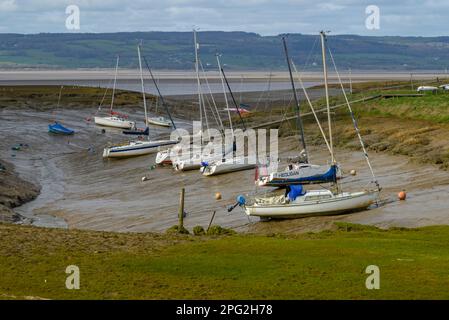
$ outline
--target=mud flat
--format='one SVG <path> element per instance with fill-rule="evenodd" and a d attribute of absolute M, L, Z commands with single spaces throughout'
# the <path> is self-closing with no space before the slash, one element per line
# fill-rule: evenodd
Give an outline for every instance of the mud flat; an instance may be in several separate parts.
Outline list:
<path fill-rule="evenodd" d="M 36 198 L 39 193 L 39 187 L 28 182 L 20 178 L 11 164 L 4 161 L 0 161 L 0 222 L 23 222 L 23 217 L 12 209 L 19 206 L 20 206 Z"/>
<path fill-rule="evenodd" d="M 96 110 L 72 104 L 56 113 L 50 108 L 30 107 L 30 101 L 28 105 L 0 108 L 0 135 L 5 138 L 0 141 L 0 150 L 3 157 L 12 163 L 23 179 L 41 187 L 40 195 L 35 200 L 15 209 L 15 212 L 32 220 L 34 225 L 109 231 L 132 232 L 163 231 L 177 223 L 178 199 L 180 188 L 186 187 L 186 228 L 198 225 L 207 226 L 213 211 L 217 211 L 214 223 L 243 232 L 270 233 L 299 233 L 333 228 L 333 221 L 346 221 L 383 227 L 398 226 L 411 227 L 440 224 L 449 224 L 449 203 L 446 199 L 449 189 L 449 172 L 438 169 L 435 165 L 410 162 L 410 157 L 371 152 L 371 158 L 383 190 L 381 205 L 377 208 L 354 214 L 259 223 L 257 218 L 248 219 L 239 208 L 228 214 L 226 207 L 234 202 L 238 194 L 254 194 L 254 169 L 215 177 L 202 177 L 199 172 L 174 173 L 168 166 L 151 170 L 155 155 L 119 160 L 103 161 L 102 156 L 103 147 L 109 142 L 117 143 L 126 139 L 119 130 L 106 128 L 104 132 L 90 121 L 86 121 Z M 344 179 L 341 186 L 347 191 L 365 187 L 370 178 L 363 156 L 359 151 L 338 149 L 337 158 L 346 172 L 352 169 L 358 170 L 357 176 Z M 74 136 L 67 137 L 51 135 L 47 131 L 47 125 L 55 117 L 77 132 Z M 285 157 L 296 154 L 297 139 L 289 137 L 280 140 L 281 157 Z M 327 163 L 328 155 L 322 147 L 311 147 L 311 160 L 315 163 Z M 143 113 L 135 104 L 132 108 L 121 106 L 116 110 L 130 113 L 133 120 L 143 119 Z M 156 138 L 168 136 L 170 130 L 152 127 L 151 137 Z M 396 193 L 404 189 L 408 192 L 408 199 L 402 202 L 396 201 Z M 11 150 L 11 146 L 22 143 L 29 146 L 17 151 Z M 222 192 L 222 200 L 216 201 L 214 197 L 216 192 Z M 142 176 L 147 176 L 149 180 L 142 182 Z"/>

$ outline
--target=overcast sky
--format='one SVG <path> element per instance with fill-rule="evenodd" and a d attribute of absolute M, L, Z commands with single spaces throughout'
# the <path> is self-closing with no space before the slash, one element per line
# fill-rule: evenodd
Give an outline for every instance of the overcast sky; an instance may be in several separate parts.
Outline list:
<path fill-rule="evenodd" d="M 332 34 L 389 35 L 408 35 L 425 36 L 448 35 L 449 7 L 449 0 L 336 0 L 332 1 L 314 0 L 129 0 L 0 0 L 0 33 L 74 32 L 66 29 L 66 6 L 74 4 L 80 8 L 80 30 L 75 32 L 159 31 L 189 31 L 194 26 L 202 30 L 245 31 L 258 33 L 264 35 L 273 35 L 281 33 L 299 33 L 314 34 L 323 29 L 332 31 Z M 365 21 L 368 16 L 364 11 L 368 5 L 377 5 L 380 10 L 380 28 L 372 30 L 366 28 Z"/>

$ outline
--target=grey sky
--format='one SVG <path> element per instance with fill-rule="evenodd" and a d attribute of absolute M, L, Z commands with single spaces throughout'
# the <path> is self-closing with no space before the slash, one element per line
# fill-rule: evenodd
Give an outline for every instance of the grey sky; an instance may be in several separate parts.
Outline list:
<path fill-rule="evenodd" d="M 65 28 L 66 13 L 65 8 L 71 4 L 79 5 L 81 15 L 81 28 L 78 32 L 158 31 L 189 31 L 194 26 L 204 30 L 243 31 L 255 32 L 264 35 L 272 35 L 282 33 L 317 33 L 320 29 L 330 30 L 335 34 L 388 35 L 411 35 L 424 36 L 447 35 L 446 27 L 449 16 L 449 0 L 398 0 L 394 1 L 380 0 L 373 1 L 355 0 L 336 0 L 332 1 L 312 0 L 135 0 L 128 1 L 117 0 L 0 0 L 0 33 L 70 32 Z M 365 8 L 369 5 L 377 5 L 380 9 L 380 30 L 368 30 L 365 26 L 366 13 Z"/>

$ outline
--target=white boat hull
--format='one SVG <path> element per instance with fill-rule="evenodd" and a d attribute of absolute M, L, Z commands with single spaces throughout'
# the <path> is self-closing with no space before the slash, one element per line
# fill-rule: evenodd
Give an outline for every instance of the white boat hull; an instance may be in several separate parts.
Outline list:
<path fill-rule="evenodd" d="M 172 160 L 170 158 L 170 149 L 165 149 L 167 150 L 159 151 L 156 156 L 155 163 L 161 165 L 168 164 L 172 164 Z"/>
<path fill-rule="evenodd" d="M 95 124 L 102 126 L 115 127 L 115 128 L 128 129 L 135 127 L 135 122 L 115 117 L 94 117 L 94 120 Z"/>
<path fill-rule="evenodd" d="M 184 171 L 197 170 L 201 168 L 201 160 L 184 160 L 186 161 L 180 160 L 182 161 L 177 161 L 173 162 L 173 166 L 176 171 Z"/>
<path fill-rule="evenodd" d="M 205 167 L 201 167 L 201 172 L 202 172 L 204 176 L 211 176 L 223 174 L 240 171 L 247 170 L 255 168 L 256 165 L 254 164 L 240 163 L 242 164 L 236 163 L 231 163 L 222 162 L 215 164 Z"/>
<path fill-rule="evenodd" d="M 116 146 L 105 148 L 103 154 L 103 158 L 123 158 L 139 156 L 145 155 L 157 152 L 167 148 L 177 142 L 168 140 L 162 140 L 160 141 L 141 141 L 131 142 L 128 144 L 121 146 Z"/>
<path fill-rule="evenodd" d="M 286 204 L 255 204 L 251 206 L 245 206 L 244 209 L 248 216 L 257 216 L 263 218 L 280 219 L 284 219 L 324 215 L 332 215 L 365 209 L 374 203 L 378 197 L 378 191 L 364 191 L 360 192 L 345 193 L 339 194 L 329 199 L 312 201 L 291 202 Z"/>
<path fill-rule="evenodd" d="M 182 156 L 172 160 L 172 163 L 175 170 L 178 171 L 199 170 L 202 166 L 202 162 L 213 162 L 217 160 L 221 160 L 222 155 L 207 155 L 202 157 L 201 153 L 203 149 L 200 147 L 193 146 L 191 157 L 186 158 L 185 155 L 183 158 Z"/>
<path fill-rule="evenodd" d="M 166 127 L 170 127 L 172 126 L 171 121 L 162 117 L 148 117 L 147 120 L 149 124 L 157 125 L 159 126 Z"/>

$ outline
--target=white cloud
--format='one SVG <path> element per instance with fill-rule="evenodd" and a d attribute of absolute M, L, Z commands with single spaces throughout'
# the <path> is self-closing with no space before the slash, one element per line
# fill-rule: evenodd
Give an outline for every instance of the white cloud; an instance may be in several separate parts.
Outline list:
<path fill-rule="evenodd" d="M 395 1 L 385 0 L 336 0 L 332 1 L 316 0 L 154 0 L 135 0 L 126 2 L 119 0 L 0 0 L 0 32 L 34 33 L 39 32 L 65 32 L 65 7 L 70 4 L 79 5 L 81 14 L 81 32 L 147 31 L 151 30 L 172 31 L 182 31 L 189 30 L 195 25 L 202 30 L 247 31 L 270 35 L 289 32 L 306 33 L 316 33 L 322 29 L 331 30 L 333 34 L 350 33 L 376 35 L 439 35 L 443 32 L 441 26 L 445 26 L 449 16 L 449 0 L 399 0 Z M 365 6 L 375 4 L 380 7 L 381 21 L 380 30 L 370 31 L 365 28 Z"/>
<path fill-rule="evenodd" d="M 0 12 L 8 12 L 13 11 L 17 9 L 17 4 L 16 6 L 15 0 L 0 0 Z"/>

